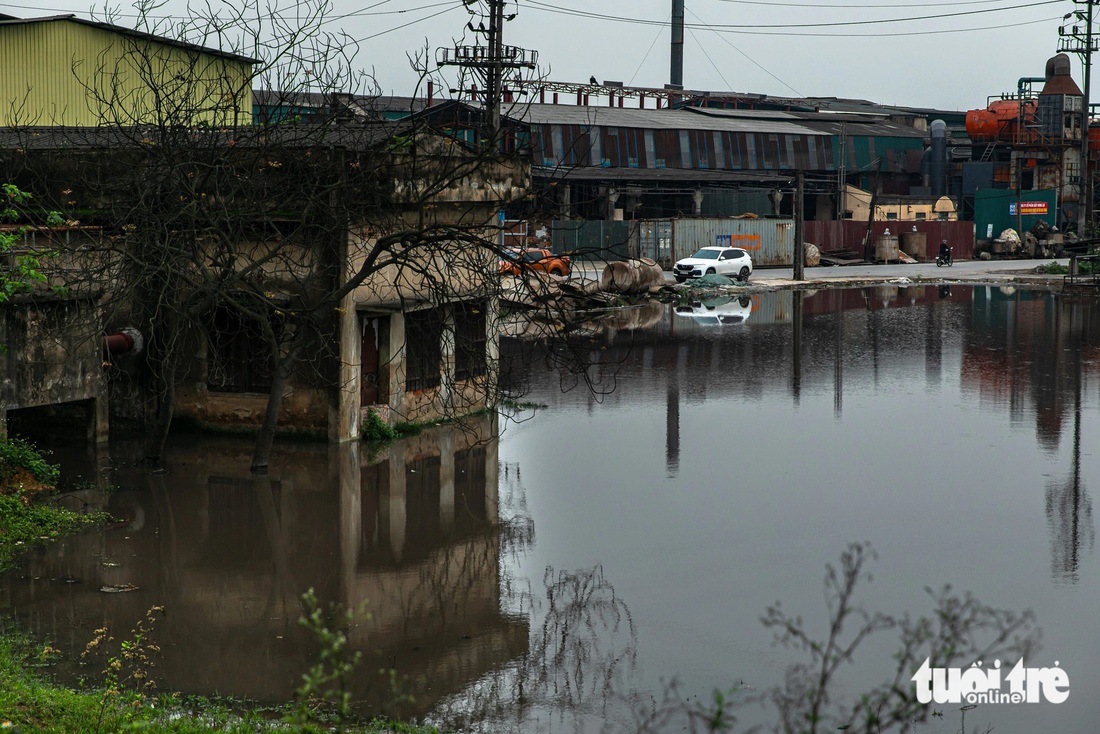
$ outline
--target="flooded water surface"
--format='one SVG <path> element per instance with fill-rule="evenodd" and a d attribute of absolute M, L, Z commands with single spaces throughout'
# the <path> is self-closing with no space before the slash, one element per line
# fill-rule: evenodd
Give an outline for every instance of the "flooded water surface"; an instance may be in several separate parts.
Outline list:
<path fill-rule="evenodd" d="M 966 725 L 1012 732 L 1093 732 L 1100 721 L 1100 637 L 1092 629 L 1100 591 L 1092 501 L 1100 470 L 1094 447 L 1100 432 L 1100 304 L 1043 293 L 988 287 L 889 287 L 813 292 L 781 292 L 641 309 L 582 330 L 572 344 L 586 371 L 559 371 L 564 355 L 518 339 L 501 344 L 517 396 L 546 407 L 439 429 L 383 449 L 286 445 L 266 479 L 248 475 L 249 443 L 225 438 L 176 438 L 162 475 L 128 468 L 121 445 L 114 447 L 113 493 L 86 491 L 70 500 L 105 505 L 120 522 L 36 553 L 0 586 L 3 603 L 21 623 L 76 655 L 100 626 L 124 635 L 151 605 L 166 607 L 156 631 L 164 654 L 155 672 L 166 689 L 284 702 L 317 652 L 298 622 L 303 591 L 363 612 L 351 629 L 353 646 L 367 657 L 353 681 L 359 710 L 430 720 L 444 728 L 496 731 L 662 731 L 686 727 L 679 704 L 720 688 L 740 700 L 778 685 L 808 653 L 775 645 L 761 618 L 775 601 L 821 639 L 828 633 L 824 573 L 853 542 L 868 543 L 876 555 L 855 597 L 867 610 L 920 616 L 936 610 L 927 590 L 951 586 L 1001 610 L 1033 611 L 1043 639 L 1025 665 L 1065 670 L 1067 701 L 984 705 L 966 711 Z M 852 701 L 889 677 L 898 631 L 886 629 L 862 643 L 834 681 L 833 699 Z M 945 703 L 920 731 L 956 732 L 963 704 Z M 734 705 L 738 727 L 777 721 L 775 709 Z"/>

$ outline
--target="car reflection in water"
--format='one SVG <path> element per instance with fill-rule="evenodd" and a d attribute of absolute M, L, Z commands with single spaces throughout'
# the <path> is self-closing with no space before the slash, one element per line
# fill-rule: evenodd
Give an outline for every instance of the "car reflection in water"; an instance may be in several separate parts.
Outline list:
<path fill-rule="evenodd" d="M 752 301 L 747 295 L 738 297 L 717 297 L 694 301 L 687 304 L 676 306 L 674 311 L 677 316 L 691 319 L 696 323 L 702 326 L 717 326 L 743 324 L 751 314 Z"/>

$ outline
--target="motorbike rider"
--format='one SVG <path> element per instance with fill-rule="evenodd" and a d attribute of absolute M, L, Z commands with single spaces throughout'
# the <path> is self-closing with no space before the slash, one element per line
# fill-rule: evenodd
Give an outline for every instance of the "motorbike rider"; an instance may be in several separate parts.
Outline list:
<path fill-rule="evenodd" d="M 941 241 L 939 249 L 939 257 L 942 262 L 947 263 L 951 262 L 951 250 L 946 239 Z"/>

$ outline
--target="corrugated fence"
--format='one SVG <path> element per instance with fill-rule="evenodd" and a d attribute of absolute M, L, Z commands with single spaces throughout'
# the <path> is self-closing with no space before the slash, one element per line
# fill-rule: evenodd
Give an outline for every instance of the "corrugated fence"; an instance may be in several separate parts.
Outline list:
<path fill-rule="evenodd" d="M 667 269 L 674 261 L 689 256 L 704 246 L 729 246 L 742 247 L 750 252 L 755 267 L 792 266 L 794 250 L 794 220 L 785 219 L 677 218 L 669 219 L 630 221 L 555 221 L 552 226 L 552 246 L 555 253 L 571 253 L 577 260 L 614 260 L 629 257 L 651 258 Z M 974 250 L 975 228 L 974 222 L 904 221 L 875 221 L 871 227 L 872 241 L 886 234 L 899 235 L 914 231 L 925 234 L 926 249 L 923 260 L 934 259 L 941 240 L 947 240 L 957 259 L 972 259 Z M 845 221 L 806 221 L 804 241 L 817 245 L 822 251 L 847 250 L 862 254 L 862 245 L 867 229 L 866 222 Z"/>
<path fill-rule="evenodd" d="M 973 259 L 975 239 L 975 226 L 973 222 L 963 221 L 924 221 L 920 222 L 891 220 L 872 222 L 872 243 L 888 230 L 892 236 L 914 231 L 925 234 L 926 250 L 923 260 L 935 259 L 941 241 L 946 239 L 956 259 Z M 867 231 L 867 223 L 850 220 L 806 221 L 805 226 L 805 241 L 818 246 L 822 251 L 847 250 L 862 253 L 862 244 Z"/>
<path fill-rule="evenodd" d="M 635 222 L 623 221 L 579 221 L 568 220 L 552 222 L 551 247 L 556 254 L 568 253 L 576 260 L 616 260 L 628 258 L 636 251 L 631 244 L 636 241 Z"/>

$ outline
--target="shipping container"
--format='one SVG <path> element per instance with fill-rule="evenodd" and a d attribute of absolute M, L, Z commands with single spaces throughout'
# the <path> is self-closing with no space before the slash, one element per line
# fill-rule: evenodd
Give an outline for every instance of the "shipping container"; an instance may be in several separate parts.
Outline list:
<path fill-rule="evenodd" d="M 626 259 L 631 256 L 631 245 L 636 236 L 633 232 L 636 222 L 597 220 L 593 221 L 564 220 L 552 222 L 551 247 L 555 254 L 568 254 L 578 261 L 605 261 Z"/>
<path fill-rule="evenodd" d="M 711 246 L 739 247 L 750 251 L 754 267 L 781 266 L 793 265 L 794 221 L 789 219 L 730 219 L 726 218 L 694 219 L 679 218 L 672 220 L 672 261 L 688 257 L 702 247 Z"/>

